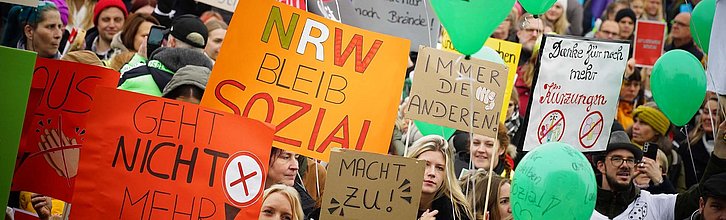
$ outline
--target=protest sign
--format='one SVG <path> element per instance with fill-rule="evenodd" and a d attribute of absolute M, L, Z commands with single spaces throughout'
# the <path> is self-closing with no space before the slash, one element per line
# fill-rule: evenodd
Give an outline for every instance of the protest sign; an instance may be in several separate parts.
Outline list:
<path fill-rule="evenodd" d="M 608 142 L 612 121 L 615 117 L 617 102 L 629 51 L 629 43 L 624 41 L 603 41 L 567 36 L 545 35 L 540 51 L 539 63 L 532 87 L 532 93 L 528 110 L 526 134 L 523 150 L 529 151 L 542 144 L 549 142 L 561 142 L 569 144 L 583 152 L 605 150 Z"/>
<path fill-rule="evenodd" d="M 387 152 L 402 88 L 407 62 L 409 41 L 344 25 L 303 12 L 274 1 L 251 1 L 236 14 L 226 36 L 234 41 L 225 42 L 208 83 L 208 91 L 202 100 L 202 105 L 271 123 L 277 125 L 274 146 L 327 162 L 330 149 L 334 147 L 348 148 L 365 151 L 383 153 Z M 245 51 L 243 57 L 236 51 Z"/>
<path fill-rule="evenodd" d="M 466 60 L 461 54 L 425 47 L 419 51 L 411 92 L 410 101 L 406 109 L 406 117 L 412 119 L 466 131 L 473 129 L 473 133 L 495 137 L 498 126 L 500 115 L 507 112 L 502 110 L 504 90 L 507 82 L 507 66 L 473 58 Z"/>
<path fill-rule="evenodd" d="M 351 25 L 369 30 L 392 35 L 412 40 L 410 47 L 410 51 L 418 51 L 420 45 L 431 46 L 437 41 L 441 25 L 435 13 L 431 7 L 421 0 L 409 1 L 369 0 L 356 0 L 352 2 L 352 7 L 347 10 L 341 9 L 342 22 Z"/>
<path fill-rule="evenodd" d="M 508 68 L 507 83 L 503 100 L 508 103 L 512 94 L 517 75 L 516 71 L 519 63 L 519 59 L 522 45 L 518 43 L 511 42 L 494 38 L 490 38 L 486 41 L 484 46 L 488 47 L 496 51 L 501 57 Z M 438 48 L 450 51 L 456 51 L 445 29 L 442 34 L 442 41 Z M 506 122 L 507 114 L 500 114 L 500 122 Z M 508 105 L 502 105 L 502 112 L 507 112 Z M 476 57 L 478 53 L 471 56 Z"/>
<path fill-rule="evenodd" d="M 720 27 L 726 27 L 726 1 L 716 1 L 716 10 L 714 15 L 711 35 L 708 56 L 707 67 L 707 79 L 708 77 L 707 87 L 708 91 L 711 91 L 721 95 L 726 95 L 726 71 L 726 52 L 726 42 L 719 39 L 726 39 L 726 28 L 717 28 Z"/>
<path fill-rule="evenodd" d="M 636 66 L 652 68 L 655 63 L 662 54 L 665 42 L 666 32 L 666 23 L 653 21 L 638 20 L 636 26 L 633 52 Z"/>
<path fill-rule="evenodd" d="M 94 99 L 93 94 L 94 89 L 99 86 L 108 87 L 116 87 L 119 79 L 119 73 L 110 69 L 97 66 L 65 61 L 42 58 L 37 58 L 24 121 L 19 149 L 17 153 L 18 160 L 12 186 L 13 191 L 27 191 L 42 194 L 68 202 L 72 198 L 74 180 L 77 172 L 80 147 L 84 144 L 87 131 L 85 119 Z"/>
<path fill-rule="evenodd" d="M 3 66 L 3 80 L 0 80 L 0 94 L 4 94 L 3 103 L 0 107 L 0 114 L 4 117 L 0 117 L 0 151 L 0 207 L 7 207 L 7 202 L 17 154 L 20 141 L 21 134 L 32 77 L 33 68 L 35 63 L 36 54 L 28 51 L 5 47 L 0 46 L 0 60 L 12 60 L 12 62 L 6 62 Z M 3 215 L 0 219 L 4 219 Z"/>
<path fill-rule="evenodd" d="M 416 219 L 419 207 L 425 166 L 424 162 L 411 158 L 406 158 L 398 156 L 376 154 L 343 149 L 334 149 L 331 154 L 328 172 L 327 181 L 336 184 L 327 184 L 320 213 L 322 220 L 339 219 L 389 219 L 393 216 L 399 219 Z"/>
<path fill-rule="evenodd" d="M 88 130 L 76 184 L 76 196 L 73 197 L 71 219 L 171 219 L 178 217 L 197 219 L 257 219 L 261 205 L 273 134 L 271 126 L 258 121 L 201 107 L 197 105 L 108 88 L 98 88 L 88 120 Z"/>
<path fill-rule="evenodd" d="M 231 12 L 235 12 L 235 10 L 239 2 L 239 0 L 197 0 L 195 1 L 199 2 L 218 8 Z M 277 0 L 280 2 L 288 5 L 303 10 L 307 10 L 307 0 Z"/>
<path fill-rule="evenodd" d="M 8 3 L 21 5 L 33 7 L 37 7 L 39 2 L 38 0 L 0 0 L 0 2 L 4 2 Z"/>

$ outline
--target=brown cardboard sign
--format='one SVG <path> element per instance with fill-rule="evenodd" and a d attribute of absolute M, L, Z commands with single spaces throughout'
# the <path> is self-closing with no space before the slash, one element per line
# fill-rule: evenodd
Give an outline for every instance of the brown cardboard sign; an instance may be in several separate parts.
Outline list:
<path fill-rule="evenodd" d="M 498 127 L 498 120 L 501 114 L 507 114 L 501 110 L 507 81 L 508 70 L 505 65 L 473 58 L 466 59 L 460 54 L 427 47 L 420 49 L 416 65 L 409 104 L 406 108 L 406 117 L 412 119 L 466 131 L 473 129 L 473 133 L 494 137 Z"/>
<path fill-rule="evenodd" d="M 416 219 L 420 200 L 423 181 L 424 163 L 415 159 L 336 148 L 331 150 L 330 162 L 328 166 L 327 182 L 332 184 L 327 184 L 321 211 L 321 219 L 325 220 L 338 219 L 389 219 L 394 216 L 399 219 Z"/>

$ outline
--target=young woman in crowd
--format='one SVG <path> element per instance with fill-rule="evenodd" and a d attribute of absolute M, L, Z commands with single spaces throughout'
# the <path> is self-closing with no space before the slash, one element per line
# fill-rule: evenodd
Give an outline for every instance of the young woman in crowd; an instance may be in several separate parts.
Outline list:
<path fill-rule="evenodd" d="M 262 206 L 258 220 L 303 220 L 304 217 L 298 192 L 294 188 L 283 184 L 275 184 L 265 190 L 262 200 Z"/>
<path fill-rule="evenodd" d="M 122 29 L 118 34 L 114 35 L 110 47 L 115 51 L 114 54 L 118 54 L 122 52 L 138 52 L 149 34 L 150 30 L 153 25 L 159 25 L 159 22 L 152 15 L 137 13 L 130 15 L 126 20 Z"/>
<path fill-rule="evenodd" d="M 13 7 L 9 12 L 7 25 L 4 32 L 2 45 L 5 46 L 37 52 L 38 57 L 60 59 L 61 55 L 59 51 L 60 42 L 63 34 L 63 25 L 59 11 L 52 2 L 40 1 L 38 7 L 17 6 Z"/>
<path fill-rule="evenodd" d="M 647 103 L 636 108 L 633 112 L 634 125 L 628 130 L 631 137 L 631 141 L 642 149 L 646 143 L 655 144 L 666 154 L 669 166 L 668 178 L 678 191 L 681 192 L 686 190 L 683 164 L 682 160 L 675 151 L 668 135 L 671 125 L 667 117 L 656 107 L 654 103 Z"/>
<path fill-rule="evenodd" d="M 645 5 L 644 0 L 632 0 L 630 4 L 630 8 L 633 10 L 636 15 L 636 18 L 641 18 L 644 13 L 644 9 Z"/>
<path fill-rule="evenodd" d="M 476 220 L 509 220 L 513 219 L 510 202 L 511 182 L 509 179 L 501 177 L 497 175 L 491 176 L 491 185 L 492 187 L 488 194 L 489 198 L 488 205 L 487 202 L 487 192 L 489 180 L 488 172 L 480 169 L 481 170 L 471 171 L 460 179 L 460 186 L 466 193 L 467 201 L 469 201 L 474 209 Z M 485 203 L 487 207 L 485 211 Z"/>
<path fill-rule="evenodd" d="M 718 98 L 714 96 L 707 99 L 699 111 L 699 113 L 696 117 L 696 125 L 689 132 L 689 140 L 685 140 L 681 142 L 678 151 L 683 160 L 685 175 L 686 187 L 690 187 L 695 184 L 702 178 L 709 158 L 714 148 L 714 140 L 715 126 L 718 126 L 724 119 L 719 107 Z"/>
<path fill-rule="evenodd" d="M 644 8 L 644 13 L 641 18 L 650 21 L 665 21 L 665 18 L 663 10 L 663 0 L 643 0 L 645 1 Z"/>
<path fill-rule="evenodd" d="M 559 0 L 546 12 L 544 17 L 546 21 L 548 21 L 553 24 L 553 31 L 558 34 L 563 35 L 568 34 L 569 23 L 567 20 L 566 10 L 567 8 L 567 0 Z"/>
<path fill-rule="evenodd" d="M 493 172 L 502 177 L 511 179 L 513 177 L 512 166 L 507 160 L 506 156 L 507 154 L 507 149 L 509 145 L 509 137 L 505 126 L 500 123 L 497 130 L 497 138 L 490 137 L 478 134 L 474 134 L 472 144 L 469 149 L 471 161 L 475 169 L 482 169 L 488 171 L 493 163 Z"/>
<path fill-rule="evenodd" d="M 206 22 L 205 25 L 208 31 L 208 40 L 205 49 L 205 54 L 211 58 L 211 59 L 216 61 L 223 42 L 225 36 L 227 32 L 228 25 L 221 20 L 213 19 Z"/>
<path fill-rule="evenodd" d="M 298 175 L 298 170 L 300 169 L 298 160 L 298 155 L 292 152 L 273 147 L 272 148 L 270 156 L 269 167 L 265 184 L 265 190 L 276 184 L 283 184 L 287 186 L 292 187 L 298 192 L 302 209 L 305 216 L 310 216 L 315 211 L 315 206 L 316 202 L 299 182 Z"/>
<path fill-rule="evenodd" d="M 471 209 L 462 192 L 454 173 L 454 161 L 453 149 L 449 147 L 448 142 L 440 136 L 436 135 L 429 135 L 421 138 L 414 142 L 411 149 L 406 156 L 410 158 L 414 158 L 425 161 L 424 182 L 422 188 L 422 194 L 419 209 L 419 220 L 442 220 L 457 219 L 466 220 L 473 219 L 471 215 Z"/>
<path fill-rule="evenodd" d="M 618 22 L 620 31 L 620 40 L 628 40 L 632 41 L 634 38 L 634 34 L 635 26 L 637 19 L 635 12 L 631 8 L 626 8 L 617 12 L 615 17 L 615 21 Z"/>

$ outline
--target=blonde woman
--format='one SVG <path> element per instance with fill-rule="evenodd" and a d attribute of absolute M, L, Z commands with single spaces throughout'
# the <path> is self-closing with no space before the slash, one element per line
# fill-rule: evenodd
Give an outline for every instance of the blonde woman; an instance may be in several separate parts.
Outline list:
<path fill-rule="evenodd" d="M 488 171 L 481 169 L 473 171 L 470 171 L 460 179 L 461 188 L 466 192 L 467 201 L 469 201 L 475 209 L 475 215 L 477 220 L 509 220 L 513 219 L 511 205 L 510 206 L 511 183 L 509 179 L 500 177 L 499 175 L 493 175 L 491 178 L 491 190 L 488 190 L 489 182 L 489 178 Z M 489 201 L 486 201 L 487 191 L 488 191 Z M 485 203 L 487 207 L 485 211 Z"/>
<path fill-rule="evenodd" d="M 424 180 L 422 188 L 422 194 L 419 207 L 419 220 L 446 220 L 453 219 L 468 220 L 473 219 L 471 213 L 471 209 L 467 201 L 458 184 L 454 171 L 454 156 L 453 148 L 448 147 L 448 142 L 440 136 L 436 135 L 428 135 L 420 139 L 413 143 L 411 151 L 406 156 L 410 158 L 414 158 L 425 161 L 426 168 L 424 174 Z"/>
<path fill-rule="evenodd" d="M 552 23 L 554 28 L 553 31 L 561 35 L 569 34 L 568 29 L 570 24 L 567 20 L 566 10 L 567 8 L 567 0 L 558 0 L 545 14 L 544 19 Z"/>
<path fill-rule="evenodd" d="M 272 186 L 264 191 L 262 207 L 260 211 L 259 220 L 303 220 L 304 217 L 298 193 L 294 188 L 283 184 L 277 184 Z"/>
<path fill-rule="evenodd" d="M 642 15 L 642 19 L 648 20 L 651 21 L 665 21 L 664 13 L 662 3 L 663 5 L 663 0 L 645 0 L 644 8 L 644 12 L 646 12 Z"/>

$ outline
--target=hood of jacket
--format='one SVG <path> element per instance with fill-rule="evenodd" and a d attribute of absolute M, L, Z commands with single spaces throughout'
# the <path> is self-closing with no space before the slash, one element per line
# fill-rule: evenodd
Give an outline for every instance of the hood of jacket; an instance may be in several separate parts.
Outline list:
<path fill-rule="evenodd" d="M 113 49 L 115 55 L 123 52 L 128 52 L 129 50 L 129 48 L 126 48 L 126 47 L 122 41 L 121 37 L 123 33 L 124 32 L 120 32 L 113 36 L 110 46 L 112 51 Z M 132 49 L 134 49 L 135 48 L 130 48 Z"/>

